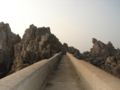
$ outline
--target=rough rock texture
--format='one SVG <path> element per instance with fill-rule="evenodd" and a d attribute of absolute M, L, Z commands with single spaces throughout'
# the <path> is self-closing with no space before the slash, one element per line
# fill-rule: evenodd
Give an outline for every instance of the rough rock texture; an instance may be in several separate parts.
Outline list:
<path fill-rule="evenodd" d="M 82 57 L 82 55 L 79 50 L 73 47 L 74 46 L 68 46 L 65 42 L 63 45 L 63 52 L 68 52 L 74 55 L 76 58 L 81 59 Z"/>
<path fill-rule="evenodd" d="M 17 35 L 11 32 L 11 30 L 9 26 L 9 24 L 6 24 L 2 22 L 0 24 L 0 77 L 2 77 L 6 75 L 10 70 L 11 72 L 11 73 L 21 69 L 34 63 L 40 60 L 49 58 L 53 56 L 55 54 L 61 51 L 62 51 L 64 55 L 67 51 L 68 52 L 72 54 L 77 58 L 80 59 L 84 59 L 89 62 L 103 69 L 108 72 L 117 76 L 118 77 L 120 77 L 120 49 L 115 49 L 111 42 L 109 42 L 106 44 L 94 38 L 93 37 L 92 43 L 93 41 L 93 46 L 89 53 L 88 51 L 81 54 L 79 50 L 73 47 L 70 47 L 65 43 L 62 45 L 55 35 L 52 34 L 49 27 L 46 28 L 46 27 L 37 28 L 36 26 L 32 25 L 27 29 L 26 30 L 24 35 L 22 39 Z M 11 69 L 12 66 L 12 71 Z"/>
<path fill-rule="evenodd" d="M 17 35 L 11 32 L 11 30 L 9 26 L 9 24 L 6 24 L 2 22 L 0 24 L 0 77 L 4 76 L 10 69 L 13 62 L 14 54 L 14 45 L 20 41 L 21 40 L 19 36 L 20 35 Z"/>
<path fill-rule="evenodd" d="M 61 51 L 62 45 L 56 37 L 50 32 L 50 28 L 46 27 L 48 28 L 43 27 L 41 28 L 37 28 L 37 27 L 33 25 L 29 25 L 31 26 L 26 30 L 24 35 L 21 41 L 21 42 L 16 45 L 15 46 L 15 57 L 14 64 L 12 68 L 12 70 L 13 72 L 19 70 L 23 68 L 40 60 L 43 59 L 49 58 L 60 51 Z"/>
<path fill-rule="evenodd" d="M 115 49 L 111 42 L 108 42 L 108 44 L 104 44 L 104 43 L 94 38 L 93 37 L 92 43 L 93 41 L 93 46 L 90 51 L 91 52 L 85 52 L 83 53 L 84 59 L 87 59 L 85 60 L 103 69 L 108 72 L 110 72 L 110 73 L 115 75 L 119 77 L 120 77 L 120 51 L 119 49 Z"/>
<path fill-rule="evenodd" d="M 105 57 L 113 55 L 115 52 L 116 51 L 111 42 L 108 42 L 108 44 L 104 44 L 103 42 L 99 41 L 94 38 L 93 37 L 92 43 L 93 41 L 93 47 L 91 49 L 90 53 L 94 56 L 100 56 Z"/>

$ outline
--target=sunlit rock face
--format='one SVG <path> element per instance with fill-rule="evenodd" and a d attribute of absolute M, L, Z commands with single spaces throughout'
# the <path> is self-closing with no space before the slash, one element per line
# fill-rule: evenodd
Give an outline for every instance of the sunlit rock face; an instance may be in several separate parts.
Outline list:
<path fill-rule="evenodd" d="M 21 69 L 38 61 L 44 59 L 49 58 L 60 51 L 61 51 L 62 45 L 58 39 L 50 32 L 50 28 L 49 27 L 45 27 L 37 28 L 37 27 L 33 25 L 29 25 L 31 26 L 27 29 L 26 30 L 24 35 L 21 41 L 21 42 L 16 45 L 15 46 L 15 56 L 14 63 L 12 69 L 12 71 L 16 71 Z"/>
<path fill-rule="evenodd" d="M 14 54 L 14 45 L 19 42 L 20 42 L 21 39 L 20 39 L 19 35 L 17 35 L 11 32 L 11 30 L 9 26 L 9 24 L 6 24 L 2 22 L 0 24 L 0 77 L 4 76 L 10 69 L 13 62 Z"/>
<path fill-rule="evenodd" d="M 120 70 L 119 72 L 120 68 L 120 51 L 119 49 L 115 49 L 111 42 L 109 42 L 106 44 L 94 38 L 93 37 L 92 43 L 93 41 L 93 46 L 90 51 L 91 52 L 84 52 L 83 55 L 85 60 L 105 70 L 106 71 L 111 73 L 119 77 L 120 77 Z"/>

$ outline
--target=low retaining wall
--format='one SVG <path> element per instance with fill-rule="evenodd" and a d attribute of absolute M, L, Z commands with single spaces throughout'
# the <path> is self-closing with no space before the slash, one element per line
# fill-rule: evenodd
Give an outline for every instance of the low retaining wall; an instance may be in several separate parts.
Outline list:
<path fill-rule="evenodd" d="M 75 71 L 76 71 L 78 76 L 80 80 L 80 85 L 81 83 L 84 88 L 83 90 L 120 90 L 120 79 L 119 79 L 104 71 L 86 62 L 82 60 L 79 60 L 72 56 L 71 54 L 67 53 L 68 59 L 69 57 L 70 64 L 72 64 L 72 67 L 73 65 Z"/>
<path fill-rule="evenodd" d="M 46 79 L 49 74 L 58 63 L 60 59 L 61 55 L 60 53 L 58 54 L 57 54 L 51 58 L 47 60 L 48 59 L 40 61 L 36 63 L 21 70 L 2 79 L 0 81 L 0 90 L 42 90 L 42 88 L 44 88 L 45 83 Z"/>

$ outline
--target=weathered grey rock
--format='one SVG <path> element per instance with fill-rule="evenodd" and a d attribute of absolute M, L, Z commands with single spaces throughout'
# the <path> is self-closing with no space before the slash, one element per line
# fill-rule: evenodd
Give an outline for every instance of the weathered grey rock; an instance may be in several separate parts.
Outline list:
<path fill-rule="evenodd" d="M 47 28 L 45 27 L 37 28 L 37 27 L 33 25 L 29 25 L 31 26 L 27 29 L 26 30 L 24 35 L 20 43 L 18 43 L 15 47 L 15 57 L 14 64 L 12 70 L 12 71 L 16 71 L 21 69 L 40 60 L 47 58 L 49 58 L 55 54 L 56 53 L 60 51 L 61 51 L 62 44 L 59 41 L 50 31 L 50 29 L 48 26 Z"/>
<path fill-rule="evenodd" d="M 104 44 L 103 42 L 96 40 L 98 39 L 93 38 L 92 43 L 93 41 L 93 47 L 91 49 L 90 53 L 94 56 L 100 56 L 105 57 L 113 55 L 115 52 L 116 51 L 111 42 L 108 42 L 108 44 Z"/>
<path fill-rule="evenodd" d="M 67 43 L 64 43 L 63 45 L 63 49 L 61 50 L 65 53 L 68 52 L 74 55 L 76 58 L 81 59 L 82 57 L 82 55 L 79 50 L 72 46 L 69 47 Z"/>
<path fill-rule="evenodd" d="M 79 59 L 82 58 L 82 55 L 79 50 L 73 47 L 68 47 L 68 52 L 74 55 L 75 57 Z"/>
<path fill-rule="evenodd" d="M 87 52 L 83 53 L 84 59 L 89 62 L 96 66 L 98 66 L 98 67 L 103 69 L 108 72 L 117 76 L 120 77 L 119 71 L 120 69 L 119 67 L 120 63 L 120 51 L 119 49 L 115 49 L 111 42 L 108 42 L 108 44 L 104 44 L 103 42 L 96 40 L 98 39 L 93 38 L 92 43 L 93 41 L 93 46 L 90 51 L 91 52 Z"/>
<path fill-rule="evenodd" d="M 9 72 L 10 69 L 13 62 L 14 54 L 14 45 L 20 41 L 21 40 L 19 36 L 20 35 L 17 35 L 11 32 L 11 30 L 9 26 L 9 24 L 6 24 L 2 22 L 0 24 L 0 76 L 4 76 L 7 72 Z"/>
<path fill-rule="evenodd" d="M 120 64 L 119 64 L 113 69 L 112 73 L 113 71 L 113 74 L 120 78 Z"/>

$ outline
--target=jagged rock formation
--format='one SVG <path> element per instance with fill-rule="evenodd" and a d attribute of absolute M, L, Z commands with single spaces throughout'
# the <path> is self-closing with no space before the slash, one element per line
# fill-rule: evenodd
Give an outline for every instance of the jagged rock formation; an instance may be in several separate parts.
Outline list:
<path fill-rule="evenodd" d="M 63 52 L 68 52 L 74 55 L 76 58 L 81 59 L 82 57 L 82 55 L 79 50 L 75 48 L 72 46 L 68 46 L 67 43 L 64 43 L 63 46 Z"/>
<path fill-rule="evenodd" d="M 93 41 L 93 46 L 90 51 L 91 52 L 84 52 L 83 55 L 85 60 L 105 70 L 106 71 L 111 73 L 112 74 L 116 75 L 116 76 L 120 77 L 120 51 L 119 49 L 115 49 L 111 42 L 108 42 L 108 44 L 104 44 L 104 43 L 94 38 L 93 37 L 92 43 Z"/>
<path fill-rule="evenodd" d="M 33 25 L 29 25 L 31 26 L 26 30 L 24 35 L 20 43 L 16 44 L 15 47 L 15 55 L 14 64 L 12 70 L 12 71 L 16 71 L 21 69 L 40 60 L 42 59 L 49 58 L 60 51 L 61 51 L 62 45 L 58 39 L 50 32 L 50 28 L 46 27 L 48 28 L 43 27 L 41 28 L 37 28 L 37 27 Z"/>
<path fill-rule="evenodd" d="M 89 62 L 103 69 L 108 72 L 117 76 L 118 77 L 120 77 L 120 49 L 115 49 L 111 42 L 108 42 L 108 44 L 104 44 L 104 43 L 94 38 L 93 37 L 92 43 L 93 41 L 93 46 L 89 53 L 88 51 L 81 54 L 79 50 L 73 47 L 70 47 L 65 43 L 62 45 L 60 41 L 57 38 L 57 37 L 50 32 L 50 28 L 48 27 L 43 27 L 39 28 L 33 25 L 29 25 L 31 26 L 27 29 L 26 30 L 24 35 L 22 39 L 17 35 L 11 32 L 11 30 L 9 26 L 9 24 L 6 24 L 2 22 L 0 24 L 0 77 L 6 76 L 5 75 L 10 71 L 11 73 L 19 70 L 36 62 L 40 60 L 49 58 L 53 56 L 55 54 L 61 51 L 62 51 L 64 55 L 67 51 L 68 52 L 72 54 L 77 58 L 80 59 L 84 59 Z M 12 66 L 12 71 L 11 69 Z"/>
<path fill-rule="evenodd" d="M 94 38 L 93 37 L 92 43 L 93 41 L 93 47 L 91 49 L 90 53 L 94 56 L 100 56 L 105 57 L 113 55 L 116 51 L 111 42 L 108 42 L 108 44 L 104 44 L 103 42 L 99 41 Z"/>
<path fill-rule="evenodd" d="M 0 24 L 0 77 L 4 76 L 10 69 L 13 62 L 14 54 L 14 45 L 20 41 L 21 40 L 19 36 L 20 35 L 17 35 L 11 32 L 11 30 L 9 26 L 9 24 L 6 24 L 2 22 Z"/>

